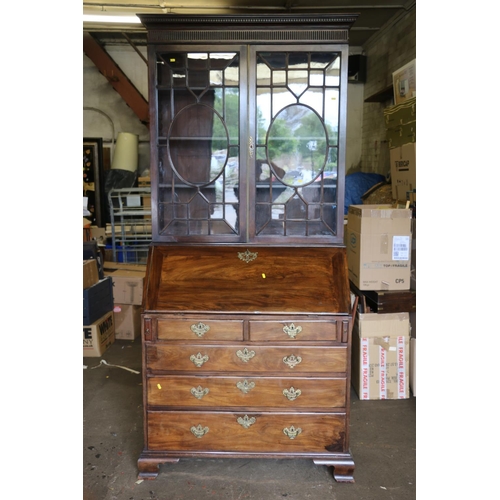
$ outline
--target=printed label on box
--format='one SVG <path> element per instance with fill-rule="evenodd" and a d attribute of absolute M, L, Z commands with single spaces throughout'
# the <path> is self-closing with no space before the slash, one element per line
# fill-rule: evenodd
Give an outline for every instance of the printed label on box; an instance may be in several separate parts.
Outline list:
<path fill-rule="evenodd" d="M 95 332 L 99 334 L 101 343 L 105 343 L 108 339 L 109 336 L 113 334 L 113 321 L 114 319 L 112 315 L 109 315 L 106 319 L 97 325 Z M 83 347 L 95 347 L 95 342 L 99 340 L 93 338 L 93 329 L 90 325 L 86 327 L 83 327 Z"/>
<path fill-rule="evenodd" d="M 361 338 L 361 373 L 362 377 L 361 386 L 361 399 L 369 399 L 369 338 Z"/>
<path fill-rule="evenodd" d="M 387 399 L 387 390 L 386 385 L 387 381 L 386 379 L 387 375 L 386 366 L 386 349 L 379 345 L 379 375 L 380 379 L 379 388 L 379 399 Z"/>
<path fill-rule="evenodd" d="M 405 337 L 399 335 L 397 338 L 398 370 L 398 399 L 406 399 L 406 386 L 407 388 L 406 379 L 406 370 L 405 361 L 406 357 L 405 346 Z"/>
<path fill-rule="evenodd" d="M 392 260 L 401 260 L 408 261 L 410 253 L 410 236 L 393 236 Z"/>

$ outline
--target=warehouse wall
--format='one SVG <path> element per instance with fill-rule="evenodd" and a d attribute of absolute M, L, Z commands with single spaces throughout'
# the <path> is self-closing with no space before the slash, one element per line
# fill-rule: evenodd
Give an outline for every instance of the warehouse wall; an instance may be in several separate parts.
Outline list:
<path fill-rule="evenodd" d="M 370 39 L 364 48 L 364 52 L 367 58 L 367 78 L 364 88 L 364 100 L 392 84 L 392 73 L 409 62 L 416 58 L 416 7 L 412 9 L 393 19 L 378 33 Z M 390 169 L 388 145 L 386 139 L 386 132 L 383 117 L 383 109 L 394 104 L 393 97 L 381 102 L 363 104 L 361 164 L 358 169 L 364 172 L 374 172 L 387 175 Z"/>

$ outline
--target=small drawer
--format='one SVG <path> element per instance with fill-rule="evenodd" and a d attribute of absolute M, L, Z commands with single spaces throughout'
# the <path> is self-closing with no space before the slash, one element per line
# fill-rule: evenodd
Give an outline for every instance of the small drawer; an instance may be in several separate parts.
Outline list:
<path fill-rule="evenodd" d="M 158 319 L 157 324 L 157 334 L 158 340 L 209 340 L 232 341 L 239 341 L 243 339 L 243 320 L 212 320 L 204 318 L 169 318 L 167 319 Z"/>
<path fill-rule="evenodd" d="M 299 319 L 297 320 L 249 321 L 250 340 L 259 342 L 266 341 L 285 341 L 289 340 L 306 341 L 338 341 L 337 323 L 335 320 L 325 321 L 303 321 Z"/>
<path fill-rule="evenodd" d="M 309 453 L 347 452 L 346 433 L 346 415 L 342 413 L 336 414 L 328 413 L 324 414 L 304 413 L 299 414 L 281 413 L 223 412 L 171 412 L 149 411 L 146 416 L 147 422 L 148 449 L 152 451 L 204 451 L 243 452 Z"/>
<path fill-rule="evenodd" d="M 309 409 L 314 408 L 325 410 L 331 408 L 345 408 L 346 402 L 346 378 L 308 378 L 250 377 L 198 376 L 154 376 L 147 379 L 147 401 L 149 405 L 166 407 L 213 408 L 245 407 L 262 408 L 273 408 L 283 410 Z"/>
<path fill-rule="evenodd" d="M 205 344 L 183 345 L 174 345 L 156 344 L 146 346 L 146 358 L 148 368 L 153 371 L 208 372 L 234 372 L 277 373 L 281 375 L 288 375 L 296 373 L 315 373 L 330 374 L 334 372 L 345 373 L 347 366 L 347 348 L 342 346 L 329 347 L 317 346 L 266 346 L 249 344 L 245 345 L 213 345 Z"/>

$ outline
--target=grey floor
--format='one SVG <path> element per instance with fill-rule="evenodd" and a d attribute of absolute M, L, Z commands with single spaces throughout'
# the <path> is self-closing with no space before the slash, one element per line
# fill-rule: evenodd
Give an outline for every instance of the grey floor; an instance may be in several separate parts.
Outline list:
<path fill-rule="evenodd" d="M 137 481 L 137 460 L 143 448 L 143 416 L 141 376 L 126 369 L 141 371 L 141 340 L 130 341 L 118 340 L 99 358 L 84 358 L 83 383 L 83 500 L 242 500 L 246 499 L 257 500 L 324 500 L 412 500 L 416 498 L 416 399 L 375 401 L 360 401 L 353 390 L 351 398 L 351 451 L 356 465 L 353 484 L 335 482 L 330 468 L 314 464 L 309 460 L 288 460 L 182 459 L 176 464 L 163 464 L 156 480 Z M 101 359 L 112 365 L 117 365 L 125 368 L 101 364 Z"/>

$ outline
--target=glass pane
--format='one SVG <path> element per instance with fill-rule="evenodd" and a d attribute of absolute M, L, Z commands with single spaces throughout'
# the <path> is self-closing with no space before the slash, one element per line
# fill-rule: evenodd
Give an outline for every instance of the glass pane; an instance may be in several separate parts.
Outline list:
<path fill-rule="evenodd" d="M 239 90 L 236 88 L 226 88 L 223 97 L 224 100 L 223 105 L 223 115 L 229 136 L 229 143 L 236 146 L 239 142 L 239 126 L 240 122 L 239 115 Z"/>
<path fill-rule="evenodd" d="M 324 121 L 329 135 L 329 139 L 330 145 L 338 145 L 338 133 L 339 115 L 339 111 L 340 97 L 338 89 L 326 89 L 325 94 L 325 112 Z"/>
<path fill-rule="evenodd" d="M 297 103 L 297 99 L 288 89 L 278 88 L 273 88 L 272 93 L 271 112 L 273 117 L 287 106 Z"/>
<path fill-rule="evenodd" d="M 338 57 L 330 64 L 326 70 L 326 79 L 325 83 L 329 86 L 340 86 L 340 57 Z"/>
<path fill-rule="evenodd" d="M 210 84 L 211 86 L 218 85 L 222 85 L 223 79 L 223 72 L 218 70 L 211 70 L 210 73 Z"/>
<path fill-rule="evenodd" d="M 321 52 L 311 52 L 311 60 L 310 67 L 324 70 L 326 68 L 331 65 L 334 60 L 338 57 L 338 53 L 326 52 L 325 53 Z"/>
<path fill-rule="evenodd" d="M 322 88 L 311 88 L 300 97 L 300 103 L 306 105 L 310 107 L 320 116 L 324 116 L 324 102 L 325 94 Z"/>
<path fill-rule="evenodd" d="M 286 81 L 287 75 L 285 71 L 273 71 L 272 76 L 272 81 L 273 85 L 278 86 L 284 86 L 286 85 Z"/>
<path fill-rule="evenodd" d="M 289 186 L 298 186 L 309 183 L 315 179 L 323 169 L 327 152 L 327 147 L 325 130 L 321 120 L 315 112 L 309 108 L 301 105 L 294 105 L 286 108 L 277 115 L 269 130 L 268 139 L 268 156 L 275 174 L 283 183 Z"/>
<path fill-rule="evenodd" d="M 324 73 L 323 71 L 319 71 L 311 70 L 309 74 L 309 85 L 312 86 L 323 86 L 324 84 Z"/>
<path fill-rule="evenodd" d="M 286 53 L 280 52 L 263 52 L 259 54 L 260 60 L 266 64 L 271 68 L 275 69 L 282 68 L 286 68 L 287 64 L 287 57 Z"/>
<path fill-rule="evenodd" d="M 308 68 L 309 54 L 304 52 L 299 52 L 295 53 L 290 53 L 288 60 L 288 69 L 298 69 L 302 68 L 306 69 Z"/>
<path fill-rule="evenodd" d="M 231 65 L 231 67 L 226 68 L 224 72 L 224 82 L 226 86 L 232 86 L 237 87 L 239 83 L 239 67 L 236 65 Z"/>
<path fill-rule="evenodd" d="M 307 89 L 308 85 L 308 71 L 288 71 L 288 86 L 297 98 Z"/>

